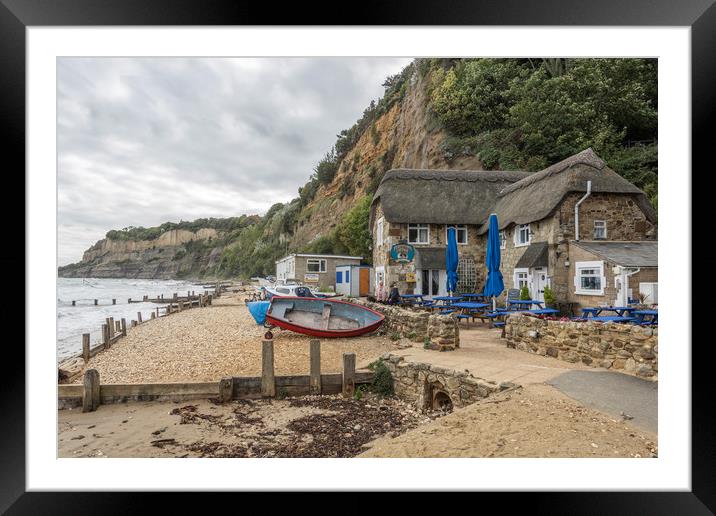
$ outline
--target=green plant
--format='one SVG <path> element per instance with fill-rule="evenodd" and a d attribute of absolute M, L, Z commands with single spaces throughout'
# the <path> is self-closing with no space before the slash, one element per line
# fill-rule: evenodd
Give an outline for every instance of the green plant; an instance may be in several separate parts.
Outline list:
<path fill-rule="evenodd" d="M 375 365 L 373 369 L 374 373 L 374 377 L 371 386 L 372 391 L 382 396 L 394 395 L 394 383 L 392 375 L 386 364 L 380 359 Z"/>
<path fill-rule="evenodd" d="M 520 295 L 519 299 L 522 300 L 530 300 L 531 298 L 530 292 L 527 286 L 526 285 L 520 288 Z"/>
<path fill-rule="evenodd" d="M 390 335 L 390 339 L 393 341 L 395 341 L 400 340 L 401 336 L 400 333 L 396 332 L 394 332 Z"/>
<path fill-rule="evenodd" d="M 285 399 L 288 395 L 288 393 L 285 387 L 281 387 L 278 391 L 277 396 L 278 399 Z"/>
<path fill-rule="evenodd" d="M 411 331 L 411 332 L 407 334 L 407 338 L 411 340 L 415 339 L 417 335 L 417 333 L 415 331 Z"/>
<path fill-rule="evenodd" d="M 356 401 L 360 401 L 362 399 L 363 393 L 363 386 L 360 386 L 355 389 L 354 396 L 353 396 Z"/>
<path fill-rule="evenodd" d="M 429 349 L 431 344 L 432 344 L 431 339 L 427 336 L 425 336 L 423 340 L 423 345 L 424 349 Z"/>
<path fill-rule="evenodd" d="M 549 286 L 545 286 L 543 293 L 544 295 L 544 300 L 546 305 L 554 305 L 555 301 L 555 299 L 554 294 L 552 290 Z"/>

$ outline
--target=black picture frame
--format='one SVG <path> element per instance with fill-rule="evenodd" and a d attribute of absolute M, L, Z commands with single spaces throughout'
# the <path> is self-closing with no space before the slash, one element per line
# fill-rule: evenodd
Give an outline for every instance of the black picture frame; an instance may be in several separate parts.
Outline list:
<path fill-rule="evenodd" d="M 707 172 L 690 176 L 693 185 L 698 177 L 699 189 L 693 189 L 693 206 L 709 206 L 714 177 L 710 130 L 716 109 L 716 7 L 713 0 L 602 0 L 555 0 L 531 1 L 510 0 L 433 2 L 421 0 L 382 2 L 374 0 L 352 3 L 348 11 L 300 2 L 285 3 L 279 8 L 269 3 L 181 0 L 0 0 L 0 118 L 4 156 L 25 170 L 25 29 L 32 26 L 163 25 L 284 25 L 302 23 L 313 25 L 480 25 L 673 26 L 692 27 L 692 170 Z M 614 492 L 509 494 L 500 498 L 501 511 L 513 509 L 526 502 L 532 512 L 556 514 L 713 514 L 716 509 L 715 475 L 716 437 L 710 404 L 713 338 L 706 338 L 692 348 L 692 492 Z M 126 513 L 147 508 L 146 493 L 26 493 L 25 485 L 25 398 L 17 393 L 25 393 L 24 354 L 16 340 L 8 351 L 18 354 L 5 372 L 0 407 L 2 418 L 0 445 L 0 511 L 10 514 L 41 514 L 63 512 L 70 508 L 73 513 Z M 192 505 L 204 503 L 197 498 L 173 494 L 162 502 L 167 513 L 171 503 L 179 503 L 186 513 Z M 23 257 L 2 259 L 5 270 L 23 270 L 28 275 Z M 716 263 L 713 253 L 699 258 L 692 253 L 692 266 L 713 267 Z M 15 226 L 14 247 L 24 249 L 24 227 Z M 692 217 L 694 236 L 707 229 L 699 217 Z M 674 345 L 688 347 L 693 333 Z M 10 324 L 11 314 L 2 313 L 3 328 Z M 26 190 L 21 180 L 15 192 Z"/>

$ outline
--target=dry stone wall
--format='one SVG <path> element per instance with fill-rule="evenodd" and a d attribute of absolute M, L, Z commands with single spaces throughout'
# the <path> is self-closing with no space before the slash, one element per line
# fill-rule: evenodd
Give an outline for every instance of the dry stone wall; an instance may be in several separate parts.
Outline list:
<path fill-rule="evenodd" d="M 444 408 L 448 406 L 456 408 L 462 407 L 501 391 L 514 387 L 514 384 L 506 382 L 500 384 L 480 378 L 475 377 L 467 371 L 459 371 L 425 363 L 408 362 L 401 356 L 388 353 L 381 357 L 393 376 L 395 392 L 400 397 L 415 403 L 419 410 L 427 411 Z"/>
<path fill-rule="evenodd" d="M 641 377 L 656 381 L 658 377 L 658 329 L 617 323 L 583 322 L 572 322 L 545 320 L 523 314 L 514 314 L 506 319 L 505 334 L 508 346 L 524 351 L 549 356 L 573 363 L 580 362 L 591 367 L 600 367 Z"/>
<path fill-rule="evenodd" d="M 452 350 L 459 347 L 459 327 L 456 317 L 434 314 L 426 311 L 376 303 L 363 300 L 355 300 L 354 302 L 368 307 L 381 313 L 385 316 L 385 321 L 382 326 L 382 330 L 387 334 L 409 339 L 414 342 L 422 344 L 427 348 L 442 351 Z"/>

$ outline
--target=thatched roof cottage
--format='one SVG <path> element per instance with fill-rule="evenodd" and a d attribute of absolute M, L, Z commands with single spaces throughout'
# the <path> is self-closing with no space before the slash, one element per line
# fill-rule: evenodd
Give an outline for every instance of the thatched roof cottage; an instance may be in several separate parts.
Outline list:
<path fill-rule="evenodd" d="M 623 267 L 633 285 L 618 292 L 605 288 L 609 279 L 604 260 L 587 260 L 584 266 L 569 260 L 572 245 L 578 241 L 610 241 L 633 242 L 626 252 L 639 253 L 639 242 L 657 241 L 656 213 L 644 192 L 612 170 L 590 148 L 538 172 L 459 170 L 426 170 L 398 169 L 387 172 L 375 194 L 371 208 L 370 225 L 374 243 L 373 256 L 377 285 L 381 280 L 388 284 L 398 282 L 401 292 L 416 292 L 426 295 L 444 294 L 445 288 L 444 252 L 447 228 L 454 225 L 457 230 L 460 256 L 459 291 L 480 291 L 484 282 L 487 220 L 491 212 L 498 215 L 502 246 L 502 269 L 506 288 L 519 288 L 526 285 L 534 298 L 543 298 L 544 286 L 550 286 L 559 300 L 592 305 L 607 302 L 626 301 L 630 291 L 640 282 L 635 268 Z M 414 247 L 414 260 L 400 263 L 390 257 L 391 247 L 401 241 Z"/>

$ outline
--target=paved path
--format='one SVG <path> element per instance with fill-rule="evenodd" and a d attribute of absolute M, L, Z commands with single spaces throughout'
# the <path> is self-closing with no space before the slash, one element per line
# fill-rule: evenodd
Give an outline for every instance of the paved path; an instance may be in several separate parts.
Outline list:
<path fill-rule="evenodd" d="M 604 371 L 595 371 L 575 370 L 565 372 L 546 382 L 570 397 L 580 402 L 586 406 L 618 417 L 623 413 L 633 417 L 630 422 L 636 426 L 657 434 L 658 383 L 619 373 Z"/>
<path fill-rule="evenodd" d="M 581 364 L 574 364 L 506 347 L 506 341 L 500 338 L 501 329 L 491 329 L 476 323 L 474 330 L 461 328 L 459 349 L 447 352 L 440 352 L 424 349 L 418 344 L 411 348 L 391 351 L 391 353 L 403 356 L 406 360 L 414 362 L 423 362 L 461 371 L 466 369 L 474 376 L 498 382 L 511 382 L 523 385 L 537 383 L 543 383 L 556 377 L 566 371 L 576 369 L 589 369 Z"/>

